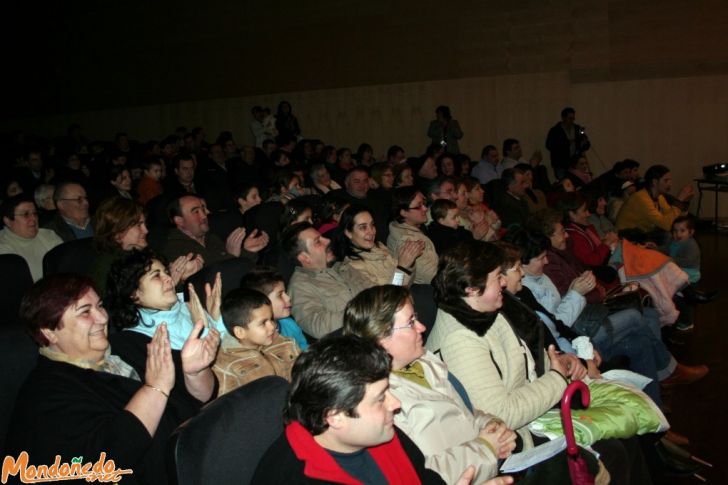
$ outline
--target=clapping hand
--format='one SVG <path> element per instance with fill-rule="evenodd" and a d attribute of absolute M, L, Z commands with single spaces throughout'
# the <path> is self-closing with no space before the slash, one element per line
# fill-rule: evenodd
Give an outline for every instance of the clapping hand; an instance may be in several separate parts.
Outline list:
<path fill-rule="evenodd" d="M 222 291 L 221 273 L 217 272 L 212 288 L 209 283 L 205 283 L 206 305 L 207 313 L 215 320 L 219 319 L 221 315 L 221 289 Z"/>
<path fill-rule="evenodd" d="M 171 354 L 171 350 L 166 323 L 162 323 L 157 328 L 151 340 L 147 345 L 147 354 L 145 374 L 145 384 L 153 388 L 159 389 L 168 396 L 171 390 L 174 386 L 175 378 L 175 370 Z"/>
<path fill-rule="evenodd" d="M 185 375 L 190 376 L 195 376 L 210 366 L 214 360 L 220 343 L 220 334 L 215 328 L 208 328 L 208 334 L 203 338 L 199 338 L 205 326 L 202 320 L 198 320 L 181 350 L 182 369 Z"/>

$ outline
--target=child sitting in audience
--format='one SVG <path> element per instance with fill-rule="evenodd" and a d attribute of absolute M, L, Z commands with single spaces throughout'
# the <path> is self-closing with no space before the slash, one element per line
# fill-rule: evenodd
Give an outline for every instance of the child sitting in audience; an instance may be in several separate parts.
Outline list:
<path fill-rule="evenodd" d="M 286 291 L 284 278 L 281 274 L 269 267 L 259 267 L 252 270 L 243 277 L 241 283 L 241 288 L 246 288 L 259 291 L 264 294 L 270 299 L 273 310 L 273 317 L 276 321 L 278 325 L 278 331 L 282 336 L 292 338 L 301 350 L 306 350 L 308 347 L 308 343 L 301 329 L 291 314 L 291 300 Z"/>
<path fill-rule="evenodd" d="M 688 274 L 690 284 L 696 284 L 700 279 L 701 250 L 698 244 L 694 238 L 695 228 L 695 221 L 693 216 L 688 215 L 677 217 L 673 222 L 671 230 L 672 236 L 672 240 L 669 246 L 668 252 L 678 266 Z"/>
<path fill-rule="evenodd" d="M 474 239 L 471 232 L 460 226 L 459 216 L 460 212 L 455 202 L 445 199 L 439 199 L 434 201 L 430 209 L 432 221 L 427 228 L 427 235 L 432 241 L 438 254 L 450 247 L 462 241 Z"/>
<path fill-rule="evenodd" d="M 283 377 L 290 381 L 291 369 L 296 358 L 301 351 L 292 339 L 279 335 L 274 321 L 271 301 L 261 292 L 249 289 L 235 289 L 224 297 L 221 309 L 224 323 L 228 332 L 223 338 L 213 370 L 219 381 L 218 397 L 263 376 L 274 375 Z"/>

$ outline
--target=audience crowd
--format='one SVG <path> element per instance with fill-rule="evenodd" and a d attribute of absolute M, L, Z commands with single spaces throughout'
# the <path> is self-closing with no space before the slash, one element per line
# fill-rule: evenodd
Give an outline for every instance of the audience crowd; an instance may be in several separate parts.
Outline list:
<path fill-rule="evenodd" d="M 549 172 L 538 149 L 527 159 L 517 138 L 485 146 L 476 160 L 461 152 L 459 142 L 466 134 L 447 106 L 439 106 L 425 134 L 431 142 L 422 155 L 408 156 L 400 145 L 387 147 L 382 156 L 366 142 L 354 150 L 311 137 L 284 100 L 275 111 L 256 105 L 249 127 L 255 145 L 238 144 L 229 130 L 210 140 L 202 127 L 180 128 L 162 139 L 137 142 L 128 133 L 117 133 L 112 141 L 89 141 L 77 124 L 64 136 L 48 140 L 17 132 L 3 141 L 0 253 L 22 256 L 34 285 L 24 296 L 18 316 L 39 347 L 38 362 L 18 394 L 6 442 L 8 456 L 27 451 L 34 463 L 53 463 L 55 455 L 91 457 L 105 451 L 121 467 L 135 470 L 128 483 L 168 483 L 163 446 L 176 427 L 218 397 L 264 376 L 277 375 L 292 383 L 285 409 L 285 431 L 262 458 L 253 483 L 512 483 L 508 477 L 497 477 L 502 459 L 546 441 L 531 426 L 560 400 L 570 380 L 599 381 L 608 369 L 628 369 L 649 379 L 639 390 L 626 383 L 661 415 L 670 413 L 669 389 L 702 379 L 709 368 L 679 364 L 666 347 L 664 333 L 692 331 L 696 305 L 713 297 L 697 289 L 701 265 L 694 218 L 686 211 L 694 190 L 688 185 L 673 196 L 670 169 L 652 164 L 641 177 L 639 161 L 620 160 L 604 173 L 592 173 L 588 157 L 590 143 L 572 108 L 565 108 L 545 139 L 553 171 Z M 693 470 L 664 450 L 687 443 L 687 437 L 667 428 L 606 438 L 592 444 L 601 453 L 594 474 L 599 483 L 659 483 L 665 473 Z M 61 260 L 76 273 L 53 273 Z M 545 462 L 520 474 L 536 473 Z"/>

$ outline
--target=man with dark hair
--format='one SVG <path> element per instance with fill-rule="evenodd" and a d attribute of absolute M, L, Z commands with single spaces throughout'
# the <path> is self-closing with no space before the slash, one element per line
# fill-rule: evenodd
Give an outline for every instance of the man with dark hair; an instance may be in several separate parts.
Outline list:
<path fill-rule="evenodd" d="M 330 240 L 322 236 L 310 223 L 302 222 L 291 226 L 283 233 L 281 242 L 282 248 L 297 265 L 288 286 L 292 302 L 292 314 L 304 332 L 316 338 L 320 338 L 342 327 L 344 308 L 353 295 L 352 291 L 335 267 L 335 257 L 330 247 Z"/>
<path fill-rule="evenodd" d="M 198 192 L 195 181 L 195 175 L 197 163 L 193 155 L 186 153 L 180 153 L 173 158 L 172 162 L 173 176 L 167 175 L 166 180 L 167 184 L 164 190 L 165 194 L 170 197 L 176 197 L 187 194 L 197 194 Z"/>
<path fill-rule="evenodd" d="M 0 207 L 0 211 L 5 228 L 0 231 L 0 254 L 17 254 L 24 258 L 27 263 L 34 281 L 39 280 L 43 275 L 42 264 L 44 256 L 49 250 L 63 242 L 51 229 L 38 229 L 38 213 L 35 205 L 30 195 L 19 194 L 4 201 Z M 13 275 L 5 275 L 6 278 Z"/>
<path fill-rule="evenodd" d="M 378 192 L 369 193 L 370 183 L 369 171 L 364 167 L 355 167 L 345 175 L 344 182 L 344 188 L 333 192 L 342 196 L 353 205 L 362 205 L 368 208 L 374 218 L 375 223 L 377 230 L 377 240 L 381 242 L 386 241 L 388 233 L 389 213 L 390 200 L 386 197 L 382 197 Z"/>
<path fill-rule="evenodd" d="M 514 169 L 508 169 L 504 171 L 501 178 L 505 192 L 502 197 L 495 198 L 493 201 L 493 208 L 499 216 L 502 222 L 502 226 L 506 228 L 513 224 L 524 224 L 529 214 L 529 208 L 525 199 L 526 193 L 526 174 L 521 170 L 516 168 Z"/>
<path fill-rule="evenodd" d="M 285 431 L 271 446 L 261 460 L 251 482 L 259 484 L 350 483 L 387 484 L 444 483 L 434 471 L 425 468 L 423 455 L 412 441 L 393 425 L 394 415 L 401 403 L 389 392 L 389 376 L 391 359 L 385 350 L 372 340 L 349 336 L 325 339 L 312 345 L 307 352 L 300 355 L 293 368 L 291 392 L 285 412 L 287 419 Z M 470 468 L 460 483 L 465 483 L 473 477 Z"/>
<path fill-rule="evenodd" d="M 394 166 L 401 163 L 404 163 L 406 159 L 404 149 L 397 145 L 391 145 L 387 151 L 387 162 L 390 166 Z"/>
<path fill-rule="evenodd" d="M 492 180 L 500 178 L 500 171 L 498 170 L 498 166 L 500 159 L 498 151 L 496 147 L 492 145 L 486 145 L 481 152 L 481 158 L 477 165 L 471 170 L 471 175 L 479 180 L 481 184 L 486 184 Z"/>
<path fill-rule="evenodd" d="M 588 151 L 590 147 L 590 143 L 583 127 L 575 123 L 575 110 L 570 107 L 565 107 L 561 113 L 561 120 L 549 130 L 546 141 L 546 147 L 550 151 L 551 163 L 557 179 L 562 179 L 565 175 L 571 159 L 575 156 Z"/>
<path fill-rule="evenodd" d="M 93 236 L 93 230 L 89 213 L 89 203 L 85 189 L 81 185 L 74 182 L 64 182 L 56 186 L 53 197 L 57 211 L 53 218 L 43 227 L 53 230 L 64 242 Z"/>
<path fill-rule="evenodd" d="M 237 257 L 243 257 L 257 261 L 257 253 L 267 245 L 268 237 L 266 233 L 255 230 L 246 238 L 246 230 L 242 227 L 235 229 L 224 242 L 214 234 L 210 232 L 208 217 L 209 212 L 204 200 L 194 195 L 183 195 L 172 200 L 167 208 L 170 219 L 175 228 L 168 233 L 162 253 L 171 261 L 179 257 L 194 253 L 201 255 L 206 265 Z"/>

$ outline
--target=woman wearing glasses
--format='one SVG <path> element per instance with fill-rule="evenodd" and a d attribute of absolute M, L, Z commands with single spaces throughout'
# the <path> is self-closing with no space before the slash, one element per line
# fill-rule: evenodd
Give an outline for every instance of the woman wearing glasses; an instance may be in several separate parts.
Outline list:
<path fill-rule="evenodd" d="M 375 340 L 392 356 L 392 370 L 389 380 L 389 390 L 401 403 L 401 411 L 394 416 L 395 424 L 418 446 L 425 456 L 425 465 L 439 473 L 447 483 L 454 483 L 468 466 L 474 466 L 476 473 L 472 483 L 480 483 L 498 474 L 497 460 L 507 458 L 515 447 L 516 434 L 505 426 L 501 420 L 472 406 L 460 383 L 449 373 L 446 365 L 434 354 L 425 350 L 422 337 L 425 327 L 417 318 L 410 293 L 406 288 L 390 285 L 372 287 L 360 293 L 348 303 L 344 315 L 344 333 Z"/>
<path fill-rule="evenodd" d="M 414 186 L 396 188 L 393 192 L 392 203 L 392 215 L 394 219 L 389 226 L 389 235 L 387 241 L 387 246 L 392 254 L 399 254 L 401 248 L 409 241 L 416 241 L 424 243 L 424 250 L 414 263 L 414 271 L 413 284 L 430 284 L 437 271 L 438 257 L 434 244 L 421 229 L 427 221 L 427 208 L 424 195 Z"/>
<path fill-rule="evenodd" d="M 53 248 L 63 242 L 52 230 L 39 228 L 38 212 L 31 195 L 25 195 L 21 193 L 4 201 L 0 207 L 4 228 L 0 232 L 0 254 L 17 254 L 24 258 L 28 265 L 33 281 L 38 281 L 43 275 L 42 263 L 44 255 Z"/>

